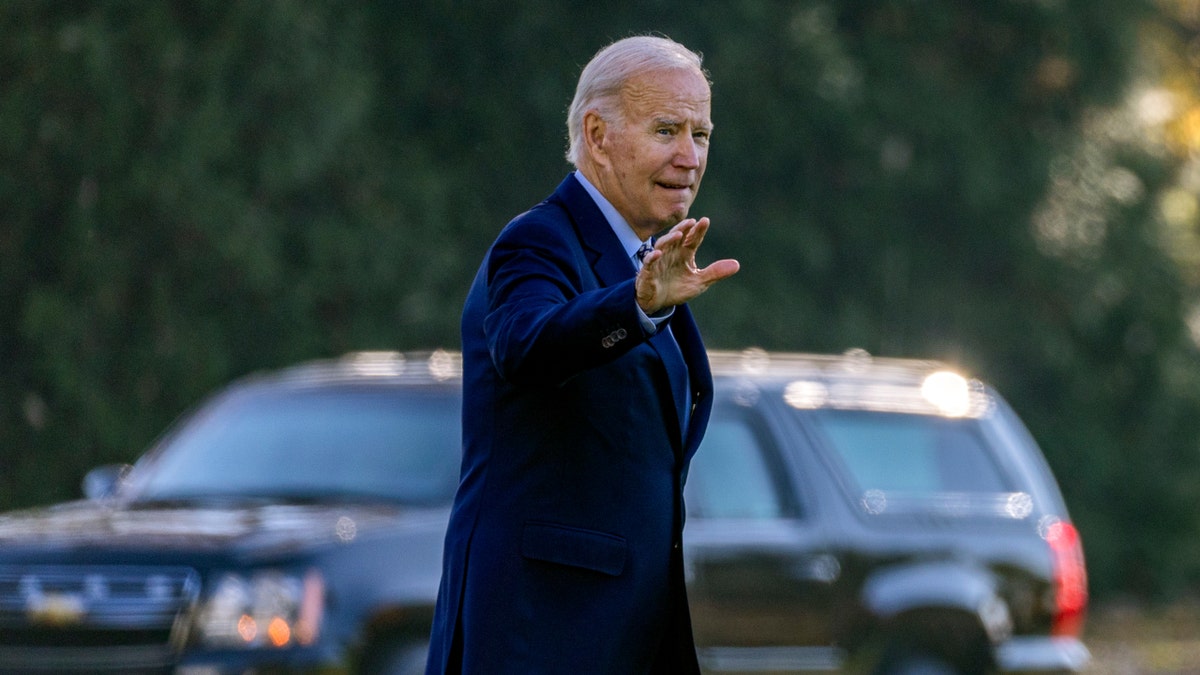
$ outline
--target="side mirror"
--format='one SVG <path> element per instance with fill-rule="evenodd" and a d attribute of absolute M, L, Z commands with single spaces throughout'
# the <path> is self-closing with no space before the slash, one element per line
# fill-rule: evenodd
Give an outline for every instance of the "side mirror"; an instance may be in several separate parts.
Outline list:
<path fill-rule="evenodd" d="M 111 464 L 95 468 L 86 473 L 82 481 L 82 490 L 85 498 L 91 500 L 99 500 L 114 496 L 121 482 L 131 467 L 127 464 Z"/>

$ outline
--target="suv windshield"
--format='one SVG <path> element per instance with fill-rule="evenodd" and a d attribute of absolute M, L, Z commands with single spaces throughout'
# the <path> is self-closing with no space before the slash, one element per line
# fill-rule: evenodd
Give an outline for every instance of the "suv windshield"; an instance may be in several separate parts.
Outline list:
<path fill-rule="evenodd" d="M 801 412 L 819 437 L 818 442 L 842 477 L 843 481 L 863 509 L 871 515 L 932 512 L 949 516 L 994 516 L 1020 519 L 1030 515 L 1032 504 L 1030 496 L 1016 490 L 997 463 L 978 419 L 874 411 L 825 409 Z"/>
<path fill-rule="evenodd" d="M 140 466 L 131 481 L 135 499 L 142 501 L 213 499 L 231 498 L 305 500 L 369 499 L 413 503 L 448 501 L 456 485 L 459 451 L 459 403 L 456 395 L 428 394 L 396 388 L 324 388 L 257 391 L 230 396 L 197 414 L 153 456 Z"/>

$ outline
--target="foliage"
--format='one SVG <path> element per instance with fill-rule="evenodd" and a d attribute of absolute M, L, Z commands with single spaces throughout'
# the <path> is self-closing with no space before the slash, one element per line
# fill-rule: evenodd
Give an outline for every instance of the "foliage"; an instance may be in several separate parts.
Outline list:
<path fill-rule="evenodd" d="M 0 480 L 0 508 L 70 499 L 84 470 L 99 463 L 131 460 L 179 413 L 226 380 L 253 370 L 354 349 L 456 347 L 458 314 L 473 269 L 502 223 L 547 194 L 566 172 L 564 115 L 579 68 L 604 42 L 638 32 L 661 31 L 703 52 L 713 79 L 716 130 L 710 169 L 694 212 L 714 218 L 706 254 L 741 259 L 744 271 L 694 303 L 710 345 L 815 351 L 863 347 L 877 354 L 938 357 L 959 364 L 999 385 L 1040 438 L 1084 533 L 1096 591 L 1153 594 L 1200 581 L 1194 553 L 1200 375 L 1187 319 L 1197 296 L 1196 214 L 1163 219 L 1164 199 L 1181 203 L 1180 167 L 1188 149 L 1154 141 L 1126 106 L 1159 48 L 1193 40 L 1197 27 L 1167 5 L 1123 0 L 693 2 L 688 10 L 657 0 L 623 11 L 588 4 L 472 2 L 386 3 L 85 2 L 0 4 L 0 204 Z M 1160 120 L 1163 130 L 1187 120 L 1183 112 Z"/>

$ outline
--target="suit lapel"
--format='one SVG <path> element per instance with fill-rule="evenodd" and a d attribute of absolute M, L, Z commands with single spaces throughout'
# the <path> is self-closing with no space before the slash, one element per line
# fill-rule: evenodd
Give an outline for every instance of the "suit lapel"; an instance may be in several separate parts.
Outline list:
<path fill-rule="evenodd" d="M 573 175 L 569 175 L 560 185 L 554 194 L 571 216 L 594 273 L 602 285 L 607 287 L 627 281 L 635 276 L 636 270 L 603 214 L 587 192 Z M 672 434 L 675 438 L 677 451 L 687 451 L 689 417 L 688 411 L 689 389 L 696 391 L 689 381 L 690 361 L 682 350 L 682 344 L 677 344 L 679 337 L 663 329 L 650 338 L 649 343 L 658 355 L 670 385 L 674 402 L 678 435 Z M 679 306 L 670 322 L 670 326 L 681 326 L 686 332 L 695 332 L 695 327 L 686 306 Z M 677 332 L 681 329 L 677 327 L 671 330 Z M 707 361 L 703 369 L 707 373 Z M 681 314 L 686 318 L 680 322 Z"/>
<path fill-rule="evenodd" d="M 698 446 L 707 425 L 713 402 L 713 389 L 711 369 L 704 345 L 690 309 L 686 304 L 677 307 L 671 323 L 682 357 L 686 361 L 689 380 L 688 385 L 692 394 L 692 405 L 684 438 L 685 459 L 689 459 Z"/>
<path fill-rule="evenodd" d="M 655 348 L 666 371 L 671 387 L 675 408 L 678 436 L 678 448 L 682 449 L 687 435 L 687 426 L 689 418 L 689 403 L 691 396 L 689 392 L 688 367 L 669 323 L 650 338 L 650 344 Z"/>
<path fill-rule="evenodd" d="M 631 262 L 601 211 L 572 173 L 564 180 L 555 193 L 570 215 L 593 271 L 602 285 L 606 287 L 618 284 L 634 276 L 635 271 Z"/>

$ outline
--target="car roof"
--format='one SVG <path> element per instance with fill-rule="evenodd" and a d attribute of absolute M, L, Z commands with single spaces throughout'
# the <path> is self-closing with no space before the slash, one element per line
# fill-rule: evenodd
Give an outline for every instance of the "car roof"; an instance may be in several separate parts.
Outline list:
<path fill-rule="evenodd" d="M 348 353 L 340 357 L 312 360 L 277 370 L 255 373 L 244 378 L 242 384 L 297 387 L 309 387 L 374 384 L 395 385 L 458 384 L 461 378 L 461 354 L 446 350 L 405 352 L 395 351 L 361 351 Z"/>
<path fill-rule="evenodd" d="M 739 350 L 710 350 L 708 354 L 714 376 L 762 381 L 812 380 L 817 381 L 866 381 L 918 386 L 933 373 L 957 371 L 942 361 L 874 356 L 862 349 L 852 349 L 840 354 L 824 354 L 793 352 L 774 352 L 756 348 Z M 462 376 L 462 355 L 457 351 L 437 349 L 422 351 L 357 351 L 333 358 L 312 360 L 271 372 L 256 373 L 245 379 L 253 381 L 268 380 L 276 384 L 313 385 L 361 384 L 373 382 L 393 384 L 455 384 Z"/>
<path fill-rule="evenodd" d="M 924 414 L 976 418 L 987 416 L 994 410 L 998 396 L 980 381 L 967 379 L 941 361 L 876 357 L 858 348 L 837 355 L 791 352 L 772 352 L 757 348 L 739 350 L 710 350 L 708 354 L 714 378 L 731 386 L 725 389 L 738 398 L 752 395 L 748 389 L 774 389 L 788 406 L 800 410 L 832 409 Z M 461 386 L 462 354 L 456 351 L 440 349 L 427 351 L 357 351 L 336 358 L 313 360 L 278 370 L 251 374 L 224 392 L 228 397 L 255 392 L 315 390 L 335 387 L 409 389 L 434 387 L 448 391 Z"/>
<path fill-rule="evenodd" d="M 731 375 L 769 373 L 792 377 L 802 376 L 851 374 L 901 378 L 921 377 L 940 370 L 954 370 L 947 363 L 936 360 L 873 356 L 863 349 L 850 349 L 840 354 L 769 351 L 758 347 L 739 350 L 708 350 L 709 360 L 715 375 Z M 354 351 L 338 357 L 306 361 L 274 372 L 275 376 L 290 379 L 330 379 L 366 377 L 403 377 L 444 381 L 461 375 L 462 357 L 460 352 L 445 349 L 414 351 Z"/>
<path fill-rule="evenodd" d="M 910 382 L 925 380 L 931 373 L 956 370 L 947 364 L 939 361 L 875 356 L 862 349 L 851 349 L 839 354 L 822 354 L 791 352 L 772 352 L 757 348 L 751 348 L 738 351 L 709 351 L 710 362 L 715 376 L 756 376 L 785 379 L 868 379 L 876 381 Z"/>

